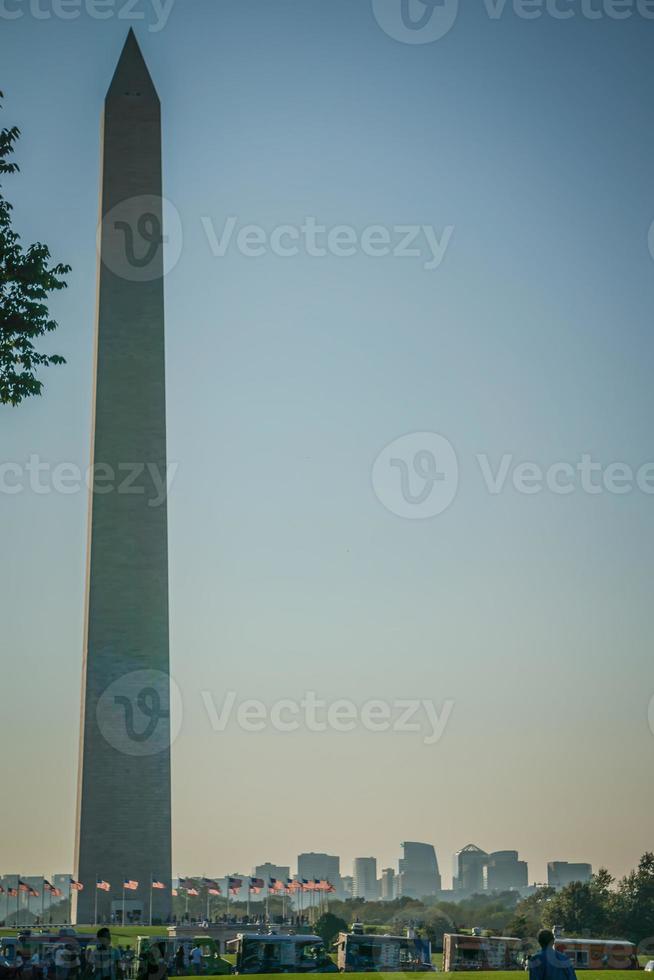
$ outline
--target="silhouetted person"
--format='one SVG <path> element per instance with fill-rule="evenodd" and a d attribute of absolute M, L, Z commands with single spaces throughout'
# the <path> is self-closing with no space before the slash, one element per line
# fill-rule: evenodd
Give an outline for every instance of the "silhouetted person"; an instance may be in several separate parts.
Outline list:
<path fill-rule="evenodd" d="M 568 957 L 554 949 L 555 936 L 550 930 L 541 930 L 538 935 L 538 941 L 541 948 L 540 952 L 531 957 L 529 961 L 529 974 L 530 980 L 576 980 L 576 975 Z"/>

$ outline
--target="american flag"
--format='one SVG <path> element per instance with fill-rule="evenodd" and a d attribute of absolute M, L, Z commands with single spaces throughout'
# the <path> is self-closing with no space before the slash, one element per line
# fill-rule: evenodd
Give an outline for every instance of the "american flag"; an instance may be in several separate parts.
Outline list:
<path fill-rule="evenodd" d="M 187 893 L 187 895 L 192 896 L 198 896 L 199 894 L 199 890 L 194 887 L 190 887 L 186 889 Z"/>
<path fill-rule="evenodd" d="M 62 891 L 57 887 L 53 887 L 51 892 L 52 896 L 57 897 L 62 897 Z"/>
<path fill-rule="evenodd" d="M 171 891 L 172 897 L 178 897 L 178 889 L 174 888 L 173 887 Z"/>
<path fill-rule="evenodd" d="M 5 894 L 5 890 L 4 890 L 3 886 L 0 885 L 0 894 Z"/>
<path fill-rule="evenodd" d="M 260 878 L 252 877 L 249 880 L 249 885 L 250 891 L 254 892 L 255 894 L 259 894 L 261 890 L 265 885 L 264 880 Z"/>
<path fill-rule="evenodd" d="M 232 895 L 237 895 L 242 885 L 242 879 L 230 876 L 228 879 L 228 884 L 229 890 Z"/>
<path fill-rule="evenodd" d="M 14 888 L 8 888 L 7 893 L 8 897 L 18 897 L 18 890 Z"/>
<path fill-rule="evenodd" d="M 32 887 L 28 887 L 28 893 L 30 897 L 39 897 L 40 892 Z"/>
<path fill-rule="evenodd" d="M 44 891 L 51 893 L 55 891 L 54 887 L 48 880 L 44 879 L 43 881 L 43 885 Z"/>
<path fill-rule="evenodd" d="M 76 880 L 71 877 L 69 882 L 71 890 L 79 891 L 83 890 L 83 884 Z"/>
<path fill-rule="evenodd" d="M 105 891 L 109 892 L 111 888 L 110 883 L 102 879 L 98 879 L 96 883 L 96 889 Z"/>
<path fill-rule="evenodd" d="M 161 890 L 165 889 L 165 884 L 162 882 L 158 880 L 153 880 L 152 883 L 152 888 L 154 889 Z"/>
<path fill-rule="evenodd" d="M 123 888 L 127 890 L 138 890 L 138 881 L 133 880 L 129 879 L 125 879 L 123 883 Z"/>
<path fill-rule="evenodd" d="M 29 893 L 30 891 L 30 886 L 24 882 L 20 880 L 18 882 L 18 889 L 20 892 Z"/>
<path fill-rule="evenodd" d="M 213 895 L 220 895 L 221 891 L 220 887 L 215 880 L 202 877 L 202 883 L 207 889 L 208 894 Z"/>

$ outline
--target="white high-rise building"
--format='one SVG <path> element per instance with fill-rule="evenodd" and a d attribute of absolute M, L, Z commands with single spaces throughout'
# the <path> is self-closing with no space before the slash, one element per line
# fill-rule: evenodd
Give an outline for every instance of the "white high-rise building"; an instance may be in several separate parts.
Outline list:
<path fill-rule="evenodd" d="M 371 857 L 364 857 L 360 858 L 355 858 L 353 866 L 353 897 L 358 898 L 363 898 L 367 900 L 376 900 L 379 896 L 379 891 L 377 879 L 377 862 L 375 858 Z"/>

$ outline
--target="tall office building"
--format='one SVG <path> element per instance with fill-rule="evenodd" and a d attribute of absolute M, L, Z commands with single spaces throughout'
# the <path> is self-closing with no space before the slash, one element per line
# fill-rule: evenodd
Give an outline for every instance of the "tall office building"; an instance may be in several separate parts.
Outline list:
<path fill-rule="evenodd" d="M 382 869 L 381 876 L 381 900 L 386 901 L 392 901 L 395 897 L 395 874 L 394 869 L 390 868 Z"/>
<path fill-rule="evenodd" d="M 579 882 L 586 883 L 590 881 L 593 873 L 591 864 L 585 863 L 571 863 L 563 861 L 548 862 L 547 868 L 548 872 L 548 885 L 556 889 L 560 889 L 573 882 Z"/>
<path fill-rule="evenodd" d="M 377 879 L 377 862 L 375 858 L 371 857 L 354 858 L 353 871 L 353 897 L 358 898 L 363 898 L 370 901 L 376 900 L 379 896 L 379 889 Z"/>
<path fill-rule="evenodd" d="M 520 860 L 517 851 L 508 850 L 494 852 L 488 855 L 483 871 L 485 891 L 498 891 L 519 890 L 528 886 L 528 869 L 527 862 Z"/>
<path fill-rule="evenodd" d="M 416 842 L 402 842 L 403 856 L 398 862 L 400 887 L 401 895 L 420 899 L 424 897 L 433 895 L 441 890 L 441 878 L 435 851 L 433 846 L 429 844 Z"/>
<path fill-rule="evenodd" d="M 453 886 L 454 891 L 469 895 L 480 893 L 484 888 L 484 868 L 488 859 L 488 853 L 472 843 L 459 850 L 454 857 Z"/>
<path fill-rule="evenodd" d="M 267 886 L 270 877 L 285 883 L 290 877 L 290 866 L 278 866 L 268 862 L 257 866 L 253 870 L 253 877 L 263 878 Z"/>
<path fill-rule="evenodd" d="M 310 852 L 298 855 L 297 864 L 297 878 L 310 880 L 314 879 L 327 880 L 335 887 L 337 897 L 342 897 L 342 886 L 340 872 L 340 857 L 318 852 Z"/>

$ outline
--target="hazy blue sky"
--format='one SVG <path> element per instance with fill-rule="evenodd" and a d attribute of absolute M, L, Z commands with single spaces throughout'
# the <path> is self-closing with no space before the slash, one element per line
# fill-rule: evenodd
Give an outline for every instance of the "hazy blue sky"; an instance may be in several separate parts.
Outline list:
<path fill-rule="evenodd" d="M 618 7 L 559 2 L 575 16 L 525 19 L 509 5 L 495 18 L 481 1 L 467 0 L 448 34 L 432 43 L 402 43 L 381 28 L 400 8 L 364 0 L 177 0 L 165 25 L 147 0 L 109 4 L 104 21 L 72 6 L 56 17 L 48 0 L 1 0 L 0 88 L 6 93 L 1 125 L 19 124 L 21 174 L 2 182 L 25 242 L 41 239 L 73 267 L 69 289 L 53 303 L 62 328 L 44 347 L 66 354 L 68 365 L 48 372 L 45 398 L 0 413 L 2 461 L 88 464 L 101 105 L 128 27 L 134 26 L 163 102 L 165 194 L 179 214 L 183 231 L 180 259 L 166 278 L 170 461 L 179 464 L 170 497 L 172 669 L 185 709 L 174 751 L 174 866 L 177 873 L 220 873 L 267 860 L 292 864 L 301 850 L 328 850 L 344 858 L 375 853 L 383 866 L 396 860 L 403 839 L 433 841 L 447 882 L 452 852 L 472 840 L 487 849 L 518 848 L 539 881 L 548 859 L 588 860 L 622 874 L 650 847 L 654 742 L 647 711 L 653 693 L 651 541 L 654 497 L 637 488 L 629 493 L 542 493 L 488 492 L 476 455 L 485 453 L 495 471 L 504 455 L 544 467 L 583 458 L 638 467 L 654 459 L 651 435 L 654 275 L 647 234 L 654 217 L 654 22 L 634 8 L 624 21 L 608 15 Z M 28 486 L 18 494 L 1 493 L 3 799 L 0 869 L 28 873 L 71 868 L 80 686 L 87 494 L 38 493 Z M 273 705 L 278 698 L 421 699 L 454 705 L 441 739 L 427 746 L 422 732 L 246 732 L 234 722 L 214 732 L 205 702 L 220 706 L 229 691 Z M 442 264 L 426 270 L 423 257 L 340 256 L 212 254 L 206 227 L 220 235 L 228 217 L 272 231 L 281 225 L 384 226 L 454 227 Z M 403 435 L 440 432 L 455 448 L 461 479 L 451 507 L 431 519 L 409 520 L 392 513 L 371 472 L 381 450 Z M 545 781 L 561 786 L 552 813 L 542 806 Z"/>

